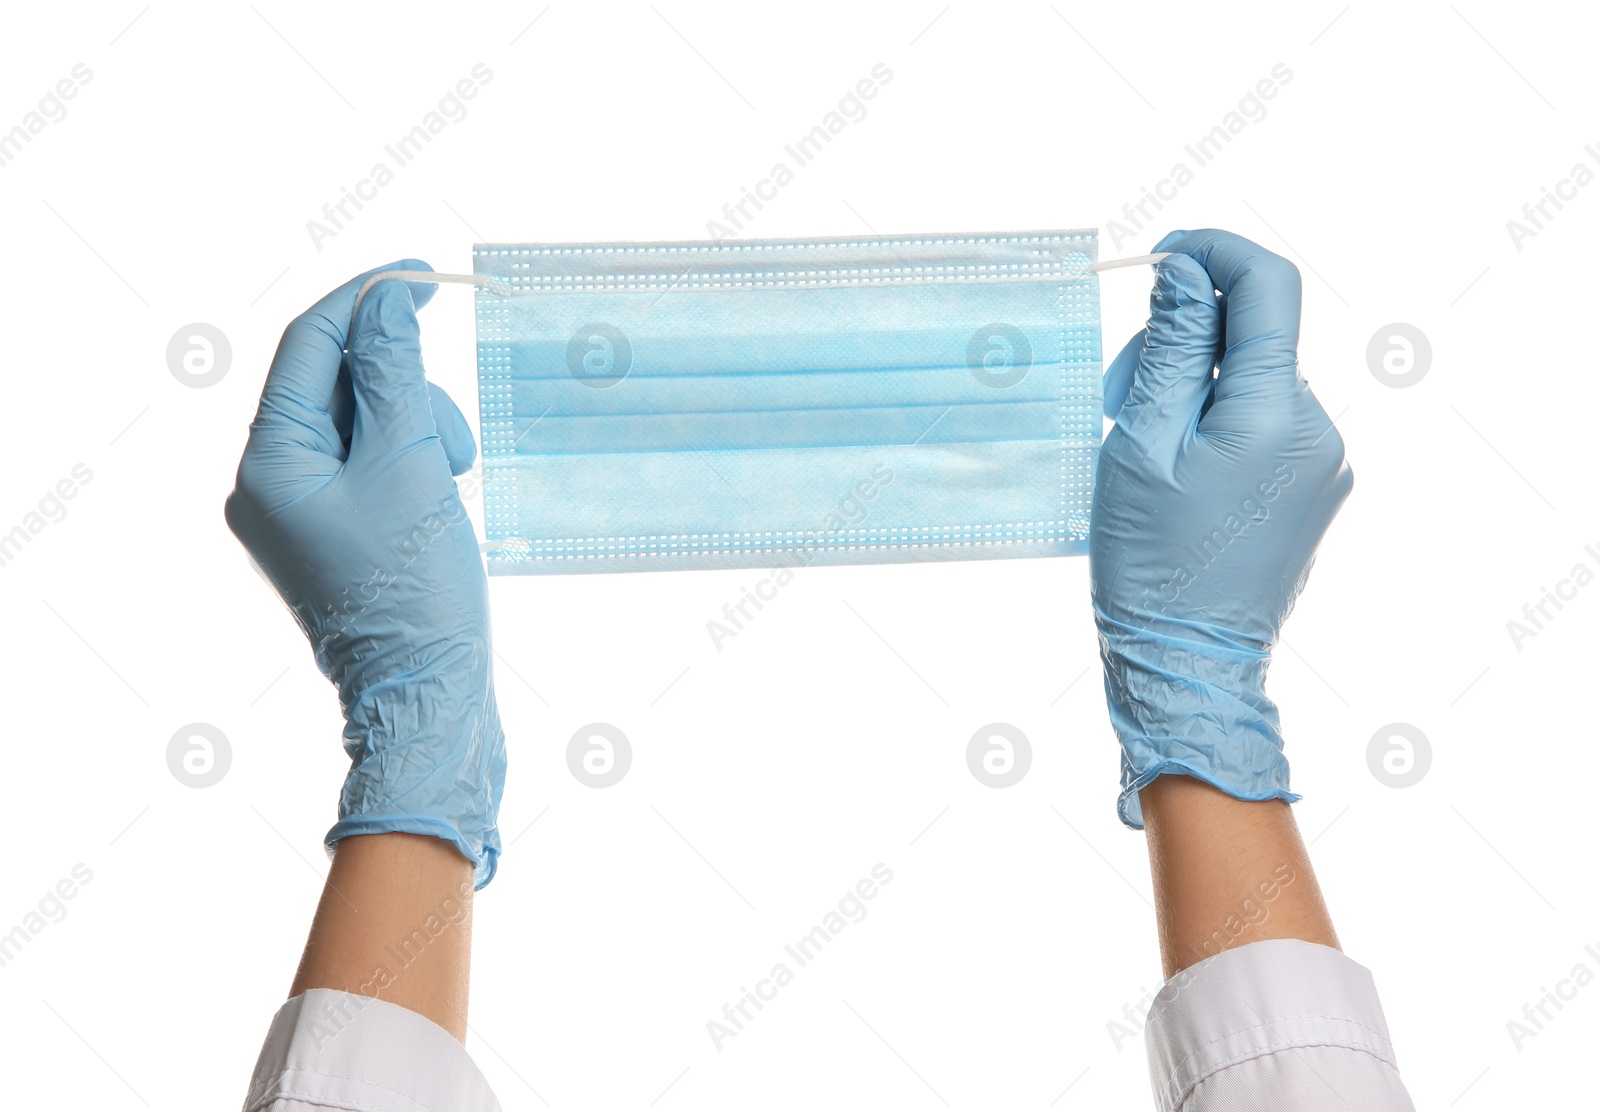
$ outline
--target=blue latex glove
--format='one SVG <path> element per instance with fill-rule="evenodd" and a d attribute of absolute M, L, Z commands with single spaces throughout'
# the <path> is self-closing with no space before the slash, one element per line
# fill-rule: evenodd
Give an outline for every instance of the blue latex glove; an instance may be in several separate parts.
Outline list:
<path fill-rule="evenodd" d="M 1111 719 L 1124 751 L 1119 814 L 1126 825 L 1143 827 L 1138 791 L 1162 773 L 1190 774 L 1242 800 L 1294 799 L 1275 706 L 1263 691 L 1271 649 L 1308 575 L 1317 545 L 1353 486 L 1342 439 L 1297 369 L 1301 284 L 1294 264 L 1234 234 L 1210 230 L 1169 234 L 1154 249 L 1175 253 L 1158 265 L 1149 323 L 1123 350 L 1105 373 L 1105 412 L 1116 421 L 1100 456 L 1090 542 L 1092 590 Z"/>
<path fill-rule="evenodd" d="M 288 326 L 274 358 L 226 510 L 227 523 L 277 589 L 311 641 L 318 666 L 337 686 L 346 722 L 344 744 L 353 764 L 340 797 L 339 820 L 325 839 L 330 852 L 343 837 L 401 831 L 446 839 L 475 864 L 478 888 L 492 878 L 501 845 L 496 824 L 506 765 L 505 744 L 492 685 L 486 579 L 475 535 L 451 475 L 466 472 L 477 452 L 470 429 L 454 402 L 425 380 L 415 308 L 430 300 L 436 285 L 389 280 L 376 284 L 363 300 L 345 356 L 346 335 L 359 286 L 374 271 L 361 275 L 324 298 Z M 405 259 L 380 269 L 429 270 L 426 263 Z"/>

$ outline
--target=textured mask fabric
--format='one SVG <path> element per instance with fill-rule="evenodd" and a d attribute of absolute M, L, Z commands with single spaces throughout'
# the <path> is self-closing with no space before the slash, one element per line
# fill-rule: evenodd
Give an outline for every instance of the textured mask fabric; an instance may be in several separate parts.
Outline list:
<path fill-rule="evenodd" d="M 895 562 L 1084 554 L 1101 426 L 1101 353 L 1095 232 L 1083 231 L 783 241 L 477 246 L 474 270 L 510 289 L 505 297 L 480 291 L 476 303 L 488 564 L 492 574 L 625 571 Z"/>

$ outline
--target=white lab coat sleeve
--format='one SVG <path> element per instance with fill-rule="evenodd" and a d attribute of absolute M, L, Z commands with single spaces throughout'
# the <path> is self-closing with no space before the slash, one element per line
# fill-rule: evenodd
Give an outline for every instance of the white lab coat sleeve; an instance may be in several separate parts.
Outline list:
<path fill-rule="evenodd" d="M 414 1011 L 382 1000 L 326 989 L 312 989 L 287 1001 L 275 1015 L 259 1056 L 243 1112 L 321 1112 L 332 1109 L 360 1112 L 500 1112 L 500 1106 L 472 1059 L 450 1033 Z"/>
<path fill-rule="evenodd" d="M 1387 1028 L 1371 972 L 1335 949 L 1296 939 L 1258 941 L 1205 959 L 1167 981 L 1153 1004 L 1145 1033 L 1153 1090 L 1159 1112 L 1251 1112 L 1292 1109 L 1296 1112 L 1415 1112 L 1398 1072 Z"/>

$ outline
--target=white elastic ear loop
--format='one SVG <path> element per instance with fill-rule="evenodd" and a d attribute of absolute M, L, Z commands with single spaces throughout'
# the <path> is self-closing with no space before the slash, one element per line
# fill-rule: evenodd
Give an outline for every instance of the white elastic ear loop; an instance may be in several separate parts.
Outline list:
<path fill-rule="evenodd" d="M 492 293 L 503 296 L 510 292 L 508 287 L 498 279 L 482 275 L 442 273 L 430 271 L 392 270 L 374 274 L 365 281 L 358 291 L 354 304 L 348 336 L 354 337 L 356 313 L 368 292 L 380 281 L 394 279 L 418 282 L 463 284 L 483 287 Z"/>
<path fill-rule="evenodd" d="M 1158 252 L 1149 254 L 1120 259 L 1102 261 L 1092 264 L 1087 268 L 1089 273 L 1098 273 L 1102 271 L 1145 264 L 1153 264 L 1158 263 L 1169 256 L 1171 252 Z"/>

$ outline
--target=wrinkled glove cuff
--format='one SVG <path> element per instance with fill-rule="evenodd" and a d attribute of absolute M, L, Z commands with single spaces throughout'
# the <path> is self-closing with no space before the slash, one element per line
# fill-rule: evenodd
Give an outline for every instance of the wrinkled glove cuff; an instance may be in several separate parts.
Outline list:
<path fill-rule="evenodd" d="M 1138 792 L 1163 773 L 1190 774 L 1235 798 L 1252 801 L 1280 798 L 1294 803 L 1300 798 L 1289 790 L 1289 763 L 1284 755 L 1277 708 L 1263 691 L 1268 653 L 1233 644 L 1205 643 L 1135 628 L 1097 611 L 1107 702 L 1112 724 L 1123 749 L 1118 815 L 1132 829 L 1144 828 Z"/>
<path fill-rule="evenodd" d="M 506 743 L 492 686 L 484 674 L 477 699 L 464 700 L 459 676 L 448 682 L 409 677 L 402 698 L 396 688 L 369 692 L 350 706 L 343 744 L 353 763 L 340 795 L 339 820 L 324 838 L 329 855 L 341 839 L 355 835 L 399 832 L 437 837 L 449 842 L 475 866 L 474 886 L 481 889 L 494 877 L 501 848 L 497 821 L 506 768 Z"/>

